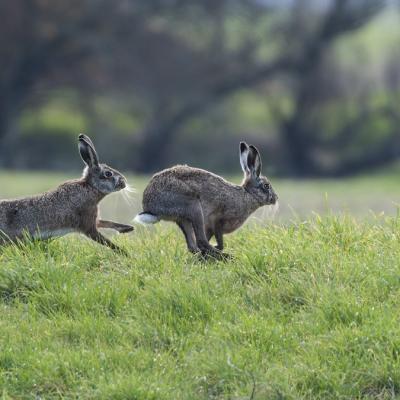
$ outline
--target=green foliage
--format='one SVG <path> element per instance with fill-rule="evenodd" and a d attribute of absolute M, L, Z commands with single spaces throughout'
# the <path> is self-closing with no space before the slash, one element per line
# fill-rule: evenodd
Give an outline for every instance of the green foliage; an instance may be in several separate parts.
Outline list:
<path fill-rule="evenodd" d="M 390 7 L 379 15 L 379 17 L 374 20 L 349 36 L 344 40 L 338 41 L 336 48 L 338 55 L 346 65 L 350 67 L 356 65 L 360 65 L 360 56 L 364 60 L 374 63 L 376 66 L 380 66 L 383 59 L 388 56 L 399 43 L 399 19 L 395 8 Z"/>
<path fill-rule="evenodd" d="M 126 258 L 74 235 L 47 243 L 30 243 L 2 248 L 0 252 L 0 306 L 2 315 L 0 345 L 0 383 L 4 398 L 29 398 L 164 399 L 247 398 L 262 399 L 394 398 L 400 391 L 399 359 L 400 333 L 398 313 L 400 294 L 400 218 L 378 219 L 375 224 L 355 222 L 350 216 L 313 218 L 287 227 L 278 225 L 256 226 L 251 224 L 227 238 L 227 250 L 235 256 L 230 262 L 204 262 L 187 253 L 180 232 L 167 224 L 151 229 L 138 228 L 133 235 L 113 238 L 130 253 Z"/>
<path fill-rule="evenodd" d="M 87 116 L 74 105 L 72 100 L 68 97 L 66 101 L 64 97 L 60 99 L 55 98 L 52 102 L 47 103 L 40 108 L 35 110 L 30 110 L 23 113 L 20 122 L 20 127 L 22 135 L 59 135 L 76 136 L 77 132 L 85 131 L 88 125 Z M 77 96 L 69 95 L 75 97 Z"/>

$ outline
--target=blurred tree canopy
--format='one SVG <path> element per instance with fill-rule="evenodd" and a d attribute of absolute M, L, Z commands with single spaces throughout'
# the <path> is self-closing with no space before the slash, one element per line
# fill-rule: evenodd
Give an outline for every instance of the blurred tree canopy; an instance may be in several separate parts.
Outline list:
<path fill-rule="evenodd" d="M 0 164 L 6 167 L 37 168 L 66 168 L 77 157 L 73 150 L 77 133 L 84 130 L 95 138 L 101 153 L 116 166 L 142 172 L 154 171 L 176 162 L 191 162 L 200 166 L 222 170 L 237 170 L 237 144 L 241 138 L 255 143 L 276 173 L 301 176 L 324 175 L 343 175 L 379 166 L 392 161 L 400 155 L 399 123 L 400 119 L 400 30 L 394 31 L 392 44 L 377 43 L 377 55 L 367 53 L 372 44 L 356 37 L 379 18 L 378 31 L 384 30 L 387 20 L 399 21 L 399 10 L 394 2 L 379 0 L 287 0 L 69 0 L 14 0 L 0 3 Z"/>

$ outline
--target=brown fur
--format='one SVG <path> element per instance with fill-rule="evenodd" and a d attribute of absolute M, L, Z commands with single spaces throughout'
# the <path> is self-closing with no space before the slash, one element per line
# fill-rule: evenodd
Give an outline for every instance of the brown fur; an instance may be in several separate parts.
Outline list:
<path fill-rule="evenodd" d="M 240 227 L 250 215 L 258 208 L 267 204 L 274 204 L 278 198 L 266 178 L 260 175 L 261 167 L 261 159 L 257 149 L 242 142 L 241 147 L 241 161 L 245 176 L 242 185 L 236 185 L 227 181 L 219 176 L 204 170 L 187 166 L 176 166 L 160 172 L 154 175 L 145 190 L 143 196 L 143 214 L 151 214 L 159 218 L 176 222 L 184 234 L 188 247 L 191 252 L 201 251 L 201 253 L 219 257 L 223 248 L 223 234 L 232 232 Z M 210 246 L 209 241 L 213 235 L 217 241 L 217 248 Z"/>
<path fill-rule="evenodd" d="M 45 239 L 56 236 L 61 236 L 70 232 L 80 232 L 94 240 L 115 250 L 120 250 L 118 247 L 100 233 L 97 228 L 103 227 L 115 229 L 121 232 L 127 232 L 133 230 L 131 226 L 98 219 L 98 204 L 108 193 L 119 190 L 126 186 L 125 178 L 118 172 L 103 164 L 98 164 L 97 155 L 90 139 L 80 134 L 80 145 L 94 157 L 94 163 L 89 159 L 87 154 L 81 148 L 81 154 L 88 166 L 81 179 L 68 181 L 60 185 L 57 189 L 39 195 L 21 199 L 0 201 L 0 242 L 15 241 L 27 235 L 39 239 Z M 105 171 L 112 171 L 112 176 L 107 183 L 105 178 L 100 178 Z"/>

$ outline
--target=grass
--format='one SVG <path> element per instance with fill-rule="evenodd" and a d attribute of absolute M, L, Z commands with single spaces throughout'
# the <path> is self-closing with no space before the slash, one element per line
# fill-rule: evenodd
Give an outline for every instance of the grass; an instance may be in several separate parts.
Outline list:
<path fill-rule="evenodd" d="M 235 256 L 230 262 L 202 262 L 187 252 L 180 232 L 170 224 L 162 224 L 150 229 L 138 227 L 133 234 L 112 238 L 129 252 L 128 258 L 74 235 L 44 243 L 39 242 L 0 248 L 0 386 L 2 399 L 390 399 L 400 397 L 400 216 L 371 215 L 369 219 L 329 213 L 288 223 L 256 224 L 252 221 L 237 232 L 226 237 L 227 251 Z"/>
<path fill-rule="evenodd" d="M 232 262 L 201 262 L 187 253 L 177 230 L 163 226 L 150 230 L 141 230 L 131 237 L 119 237 L 117 241 L 129 251 L 130 257 L 116 255 L 104 248 L 72 236 L 49 243 L 28 243 L 24 248 L 6 247 L 0 252 L 0 304 L 2 317 L 0 323 L 0 384 L 5 399 L 13 398 L 175 399 L 241 398 L 245 399 L 354 398 L 393 398 L 400 394 L 400 325 L 398 310 L 400 306 L 400 218 L 389 218 L 375 225 L 359 223 L 349 217 L 330 216 L 290 226 L 247 227 L 228 238 L 228 248 L 235 257 Z"/>

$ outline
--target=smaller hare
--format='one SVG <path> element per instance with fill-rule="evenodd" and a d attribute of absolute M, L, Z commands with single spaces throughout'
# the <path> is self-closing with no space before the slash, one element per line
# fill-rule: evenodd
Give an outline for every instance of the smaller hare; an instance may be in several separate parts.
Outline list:
<path fill-rule="evenodd" d="M 162 171 L 154 175 L 145 190 L 143 196 L 143 212 L 136 216 L 135 221 L 144 224 L 155 223 L 162 219 L 176 222 L 184 234 L 189 251 L 195 253 L 200 251 L 204 255 L 210 255 L 218 258 L 223 256 L 223 234 L 232 232 L 239 228 L 252 213 L 261 206 L 275 204 L 278 198 L 267 178 L 261 175 L 261 157 L 255 146 L 240 142 L 240 160 L 244 175 L 244 179 L 241 185 L 232 184 L 221 177 L 205 170 L 186 166 L 176 166 Z M 216 247 L 210 246 L 209 241 L 213 235 L 218 243 Z"/>
<path fill-rule="evenodd" d="M 82 133 L 79 137 L 79 149 L 81 157 L 86 164 L 82 178 L 65 182 L 56 189 L 36 196 L 13 200 L 0 200 L 0 243 L 22 239 L 27 235 L 37 239 L 47 239 L 52 237 L 61 236 L 71 232 L 80 232 L 99 243 L 118 251 L 123 251 L 99 232 L 97 228 L 111 228 L 123 233 L 133 231 L 133 226 L 98 219 L 98 204 L 107 194 L 118 191 L 126 187 L 126 179 L 122 174 L 104 164 L 99 163 L 98 156 L 91 139 Z"/>

